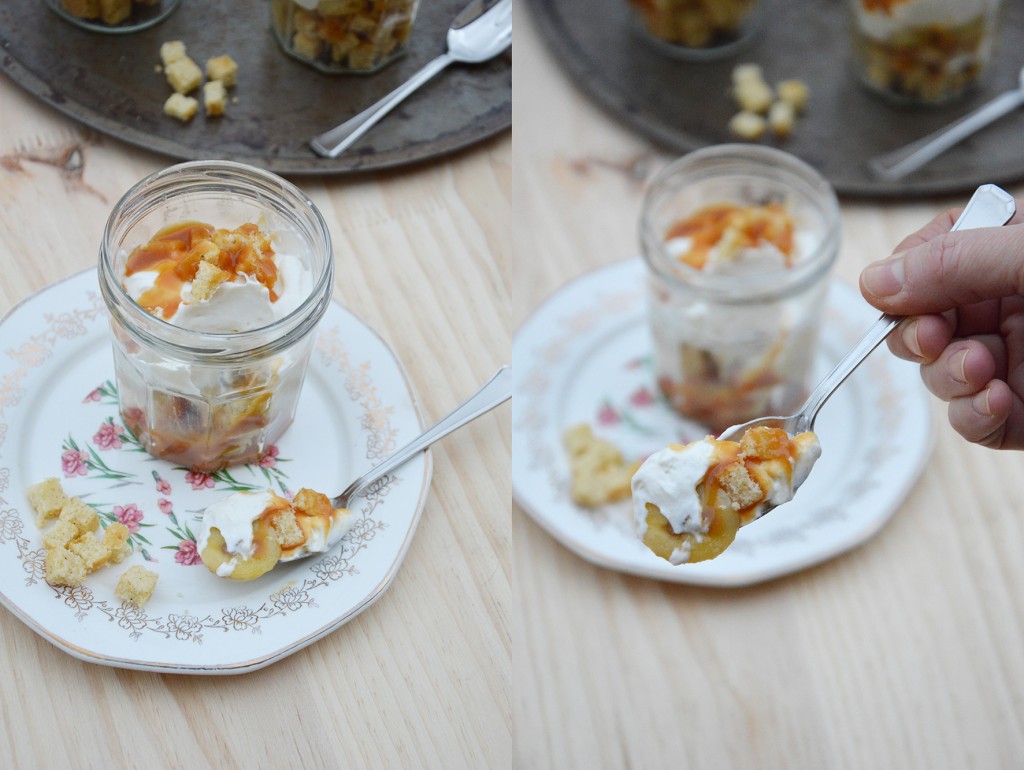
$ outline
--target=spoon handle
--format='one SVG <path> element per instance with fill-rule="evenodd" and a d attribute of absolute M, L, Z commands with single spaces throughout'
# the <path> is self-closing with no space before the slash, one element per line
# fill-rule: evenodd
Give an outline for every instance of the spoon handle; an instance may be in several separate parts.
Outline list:
<path fill-rule="evenodd" d="M 455 60 L 448 52 L 431 61 L 400 86 L 374 104 L 338 126 L 313 138 L 310 142 L 312 148 L 320 157 L 336 158 L 359 139 L 371 128 L 406 98 Z"/>
<path fill-rule="evenodd" d="M 347 507 L 348 501 L 360 492 L 362 488 L 403 464 L 415 455 L 448 434 L 499 405 L 512 396 L 511 365 L 504 365 L 471 396 L 451 413 L 408 444 L 390 455 L 383 461 L 355 481 L 343 492 L 332 500 L 332 506 L 336 508 Z"/>
<path fill-rule="evenodd" d="M 818 412 L 831 395 L 845 380 L 892 331 L 904 318 L 883 313 L 855 345 L 818 384 L 800 409 L 802 423 L 798 430 L 809 430 L 813 424 Z M 965 208 L 951 228 L 950 232 L 977 228 L 1002 226 L 1015 214 L 1016 206 L 1014 197 L 996 185 L 986 184 L 977 188 Z"/>
<path fill-rule="evenodd" d="M 1024 88 L 1006 92 L 952 124 L 888 154 L 876 157 L 869 162 L 870 169 L 879 177 L 888 181 L 896 181 L 917 170 L 970 135 L 1024 104 Z"/>

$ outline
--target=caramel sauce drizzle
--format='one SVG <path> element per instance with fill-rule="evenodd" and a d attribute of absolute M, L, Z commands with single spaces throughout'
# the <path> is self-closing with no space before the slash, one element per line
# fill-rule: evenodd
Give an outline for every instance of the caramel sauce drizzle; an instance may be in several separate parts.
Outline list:
<path fill-rule="evenodd" d="M 862 0 L 862 5 L 867 12 L 880 11 L 891 16 L 893 13 L 893 8 L 898 5 L 905 4 L 911 0 Z"/>
<path fill-rule="evenodd" d="M 759 463 L 761 459 L 740 458 L 740 444 L 736 442 L 714 440 L 717 452 L 717 463 L 708 470 L 704 476 L 701 494 L 702 504 L 702 517 L 708 536 L 715 537 L 720 535 L 721 525 L 717 526 L 721 517 L 716 515 L 720 504 L 719 497 L 723 490 L 722 485 L 718 480 L 728 467 L 738 461 L 742 461 L 749 472 L 752 465 Z M 758 476 L 751 474 L 761 488 L 761 497 L 746 507 L 737 511 L 742 526 L 753 520 L 755 509 L 764 502 L 768 493 Z M 787 436 L 785 454 L 773 459 L 785 461 L 785 470 L 788 483 L 792 486 L 792 479 L 796 448 L 794 443 Z M 726 497 L 724 504 L 731 505 L 731 501 Z"/>
<path fill-rule="evenodd" d="M 279 298 L 274 289 L 278 273 L 273 251 L 268 238 L 255 224 L 247 223 L 233 230 L 215 229 L 208 224 L 197 222 L 183 222 L 171 225 L 159 231 L 146 245 L 134 248 L 126 263 L 125 275 L 129 276 L 142 271 L 155 271 L 157 275 L 154 285 L 138 298 L 137 303 L 151 314 L 167 319 L 174 315 L 182 301 L 181 293 L 185 283 L 194 280 L 201 261 L 208 261 L 229 274 L 228 280 L 235 280 L 241 273 L 250 277 L 268 288 L 271 303 Z"/>
<path fill-rule="evenodd" d="M 794 222 L 781 203 L 772 203 L 761 205 L 744 205 L 729 203 L 719 203 L 704 207 L 691 216 L 677 221 L 668 228 L 664 239 L 689 238 L 692 244 L 688 252 L 680 256 L 680 261 L 700 270 L 706 265 L 710 251 L 728 235 L 730 249 L 754 248 L 766 243 L 773 244 L 786 258 L 786 266 L 791 267 L 794 244 Z"/>

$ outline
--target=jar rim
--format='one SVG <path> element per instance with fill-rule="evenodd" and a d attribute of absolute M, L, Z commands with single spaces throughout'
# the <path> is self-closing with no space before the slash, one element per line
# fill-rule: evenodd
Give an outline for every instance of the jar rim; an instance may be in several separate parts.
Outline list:
<path fill-rule="evenodd" d="M 333 284 L 334 261 L 330 233 L 325 220 L 316 206 L 298 187 L 272 172 L 234 161 L 190 161 L 171 166 L 151 174 L 130 187 L 114 206 L 104 228 L 99 255 L 100 289 L 109 311 L 131 333 L 144 342 L 168 347 L 186 358 L 221 358 L 229 360 L 242 355 L 269 354 L 289 346 L 295 339 L 313 328 L 326 311 L 331 299 Z M 310 215 L 302 235 L 312 235 L 319 243 L 307 244 L 314 250 L 323 250 L 324 263 L 307 297 L 293 310 L 281 318 L 259 328 L 238 332 L 203 332 L 180 327 L 147 312 L 130 296 L 118 275 L 114 263 L 116 250 L 111 248 L 117 234 L 129 231 L 149 209 L 142 205 L 151 198 L 163 202 L 176 196 L 202 190 L 204 181 L 212 189 L 246 185 L 258 190 L 253 200 L 268 199 L 272 194 Z M 275 338 L 270 342 L 264 342 L 269 335 Z"/>
<path fill-rule="evenodd" d="M 661 169 L 649 182 L 643 198 L 639 227 L 640 241 L 645 262 L 651 271 L 677 288 L 699 292 L 718 301 L 731 302 L 765 301 L 798 291 L 816 280 L 831 267 L 838 255 L 840 216 L 838 200 L 833 188 L 819 172 L 801 159 L 775 148 L 733 143 L 701 148 L 676 159 Z M 812 251 L 804 255 L 791 267 L 745 275 L 707 273 L 682 262 L 667 252 L 663 233 L 657 232 L 654 225 L 655 208 L 660 199 L 674 191 L 668 184 L 682 173 L 686 173 L 693 183 L 710 179 L 747 178 L 752 180 L 779 181 L 819 213 L 822 219 L 823 235 Z"/>

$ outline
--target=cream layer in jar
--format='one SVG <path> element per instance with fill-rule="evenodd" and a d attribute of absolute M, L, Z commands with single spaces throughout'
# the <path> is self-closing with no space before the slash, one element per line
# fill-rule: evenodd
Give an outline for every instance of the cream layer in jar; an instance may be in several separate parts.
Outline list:
<path fill-rule="evenodd" d="M 791 500 L 797 488 L 806 480 L 821 451 L 817 437 L 810 432 L 791 437 L 781 430 L 770 428 L 755 428 L 746 432 L 739 442 L 723 441 L 709 437 L 687 445 L 672 445 L 651 455 L 634 474 L 631 487 L 634 514 L 638 536 L 654 553 L 675 565 L 715 558 L 734 540 L 737 529 L 759 518 L 768 511 Z"/>

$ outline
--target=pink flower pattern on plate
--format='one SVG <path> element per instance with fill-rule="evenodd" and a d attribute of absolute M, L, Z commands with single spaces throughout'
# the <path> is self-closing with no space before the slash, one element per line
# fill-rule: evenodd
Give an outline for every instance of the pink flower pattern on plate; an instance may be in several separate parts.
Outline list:
<path fill-rule="evenodd" d="M 122 448 L 122 443 L 118 429 L 112 422 L 103 422 L 93 438 L 93 442 L 103 450 L 112 449 L 118 449 Z"/>
<path fill-rule="evenodd" d="M 61 459 L 62 470 L 65 477 L 86 476 L 88 472 L 86 461 L 90 458 L 86 452 L 79 450 L 69 449 L 62 452 Z"/>
<path fill-rule="evenodd" d="M 205 488 L 214 488 L 215 484 L 215 480 L 208 474 L 198 471 L 188 471 L 185 476 L 185 481 L 190 484 L 193 490 L 201 490 Z"/>
<path fill-rule="evenodd" d="M 192 540 L 184 540 L 179 543 L 177 552 L 175 554 L 175 561 L 183 565 L 190 566 L 203 563 L 198 551 L 196 542 Z"/>
<path fill-rule="evenodd" d="M 597 414 L 597 422 L 601 425 L 613 425 L 619 422 L 620 416 L 613 407 L 606 403 L 599 410 Z"/>
<path fill-rule="evenodd" d="M 651 406 L 654 402 L 654 397 L 652 391 L 646 387 L 642 386 L 629 395 L 629 402 L 634 406 L 640 407 Z"/>
<path fill-rule="evenodd" d="M 172 491 L 170 483 L 164 479 L 156 475 L 156 490 L 163 495 L 170 495 Z"/>
<path fill-rule="evenodd" d="M 144 517 L 143 512 L 136 504 L 132 503 L 125 506 L 114 506 L 113 512 L 118 521 L 125 525 L 129 532 L 134 533 L 138 531 L 140 527 L 140 523 Z"/>
<path fill-rule="evenodd" d="M 162 513 L 169 516 L 173 514 L 173 506 L 172 502 L 168 499 L 164 498 L 158 498 L 158 506 Z"/>
<path fill-rule="evenodd" d="M 275 467 L 277 463 L 276 459 L 280 453 L 279 448 L 275 445 L 268 445 L 258 461 L 259 466 L 263 468 L 270 468 Z"/>
<path fill-rule="evenodd" d="M 100 401 L 102 397 L 99 388 L 95 388 L 84 398 L 82 403 L 96 402 Z"/>

